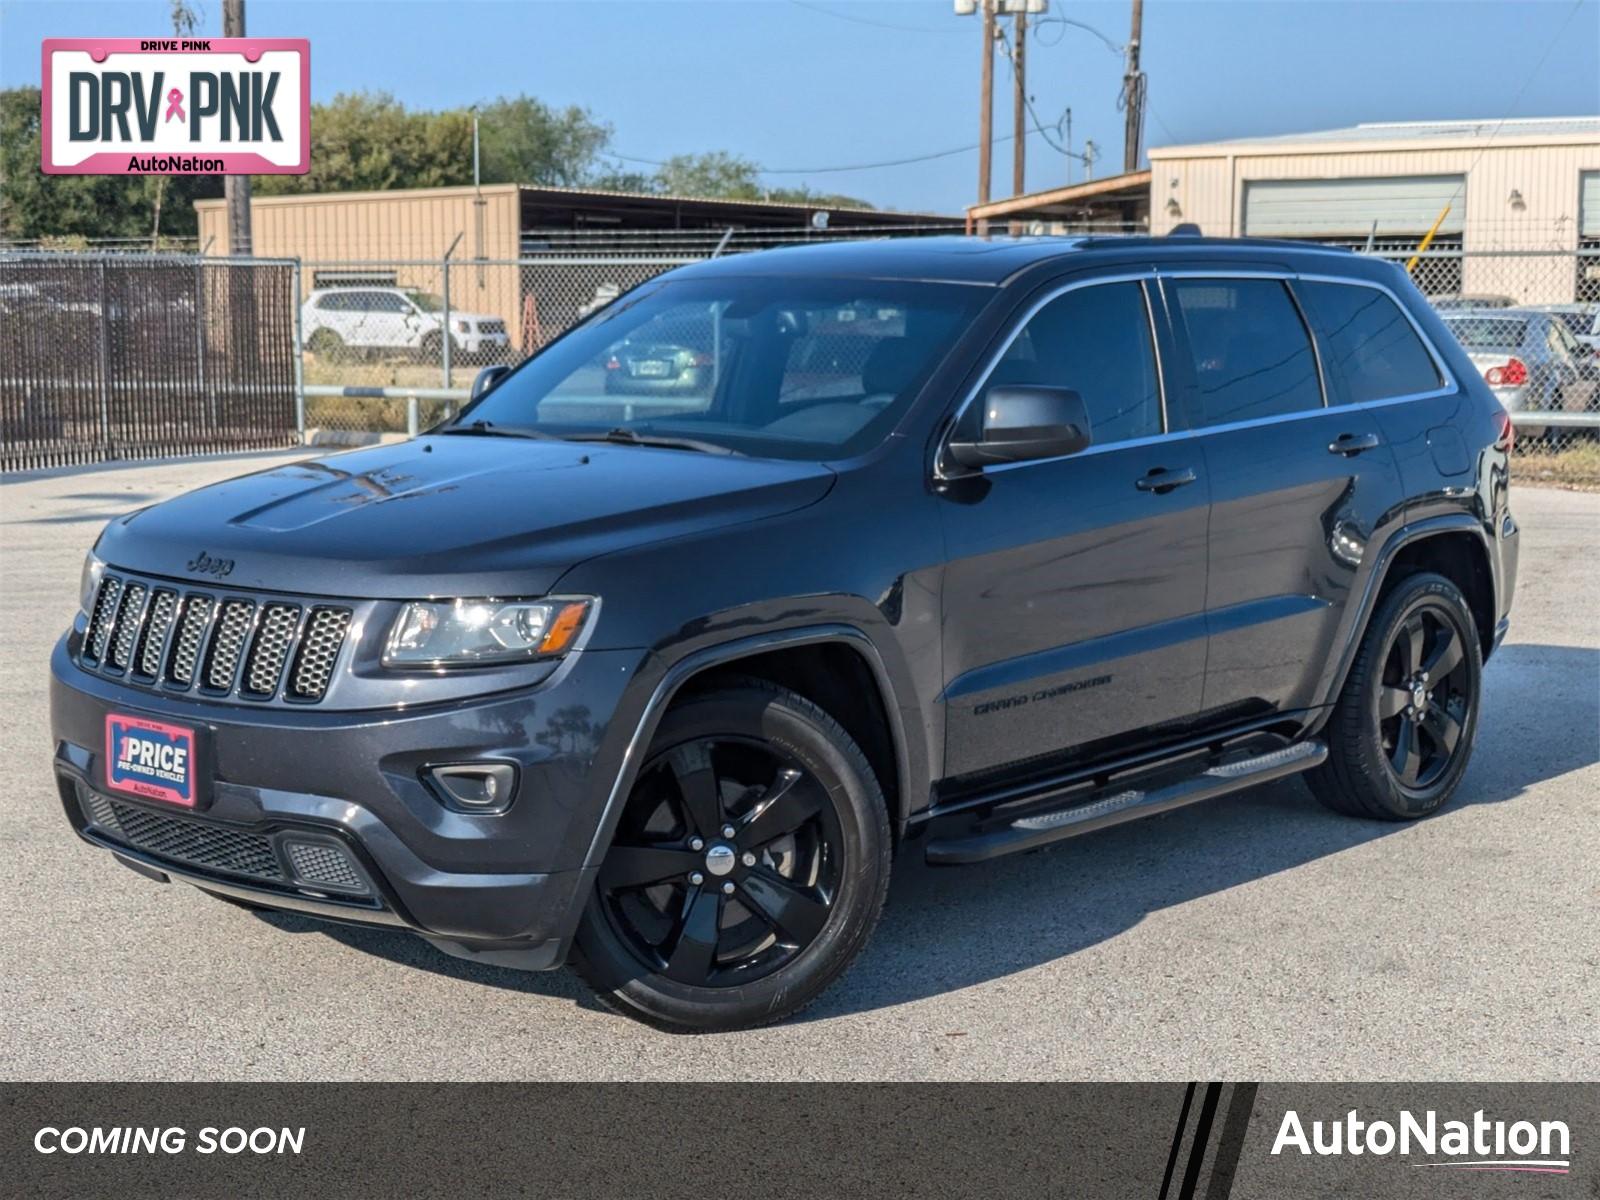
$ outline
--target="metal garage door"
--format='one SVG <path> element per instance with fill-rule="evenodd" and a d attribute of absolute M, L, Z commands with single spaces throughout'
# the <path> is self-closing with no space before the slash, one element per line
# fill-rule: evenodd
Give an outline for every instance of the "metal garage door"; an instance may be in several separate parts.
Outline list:
<path fill-rule="evenodd" d="M 1439 231 L 1443 236 L 1461 233 L 1465 210 L 1464 177 L 1458 175 L 1306 180 L 1260 180 L 1245 183 L 1243 227 L 1247 235 L 1303 238 L 1366 237 L 1375 230 L 1378 237 L 1421 236 L 1431 227 L 1448 202 L 1452 207 Z"/>

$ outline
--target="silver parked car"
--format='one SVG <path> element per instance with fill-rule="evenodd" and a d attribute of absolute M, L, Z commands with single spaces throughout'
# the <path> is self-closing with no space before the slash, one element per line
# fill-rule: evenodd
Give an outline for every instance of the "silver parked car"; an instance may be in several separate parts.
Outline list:
<path fill-rule="evenodd" d="M 1534 310 L 1554 314 L 1561 318 L 1578 341 L 1589 348 L 1593 357 L 1600 357 L 1600 303 L 1570 303 L 1528 306 Z"/>
<path fill-rule="evenodd" d="M 1442 312 L 1441 317 L 1508 412 L 1595 411 L 1600 370 L 1587 348 L 1578 342 L 1560 315 L 1524 308 L 1499 308 Z M 1518 437 L 1540 437 L 1550 431 L 1544 427 L 1518 426 Z"/>

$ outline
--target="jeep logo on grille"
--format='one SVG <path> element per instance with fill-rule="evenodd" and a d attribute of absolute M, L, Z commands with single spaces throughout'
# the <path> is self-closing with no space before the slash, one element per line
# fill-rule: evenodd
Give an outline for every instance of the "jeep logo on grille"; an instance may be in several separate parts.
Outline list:
<path fill-rule="evenodd" d="M 234 559 L 212 558 L 202 549 L 197 556 L 186 564 L 186 569 L 194 573 L 209 575 L 220 579 L 230 574 L 234 568 Z"/>

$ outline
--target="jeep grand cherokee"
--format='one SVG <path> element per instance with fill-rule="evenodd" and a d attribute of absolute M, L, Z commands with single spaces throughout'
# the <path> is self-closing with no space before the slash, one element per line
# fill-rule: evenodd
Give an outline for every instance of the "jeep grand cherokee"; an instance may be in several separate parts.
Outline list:
<path fill-rule="evenodd" d="M 666 273 L 609 305 L 511 372 L 491 367 L 459 417 L 413 441 L 280 466 L 190 493 L 111 522 L 87 559 L 80 614 L 53 654 L 52 716 L 61 800 L 76 831 L 137 870 L 259 907 L 413 930 L 454 955 L 530 969 L 573 962 L 611 1005 L 664 1029 L 723 1030 L 783 1018 L 819 995 L 859 952 L 878 918 L 896 851 L 948 864 L 982 861 L 1293 774 L 1341 813 L 1401 821 L 1435 812 L 1459 785 L 1474 740 L 1482 666 L 1505 632 L 1518 550 L 1507 490 L 1511 425 L 1480 375 L 1398 268 L 1382 261 L 1303 245 L 1182 238 L 1065 240 L 911 239 L 736 255 Z M 690 394 L 613 394 L 605 381 L 616 345 L 680 345 L 691 330 L 705 383 Z"/>

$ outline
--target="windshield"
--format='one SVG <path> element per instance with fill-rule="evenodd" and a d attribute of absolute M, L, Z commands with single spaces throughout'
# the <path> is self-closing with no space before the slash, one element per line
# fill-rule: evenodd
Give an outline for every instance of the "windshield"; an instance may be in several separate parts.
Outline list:
<path fill-rule="evenodd" d="M 758 456 L 816 460 L 852 456 L 878 443 L 891 430 L 948 347 L 991 291 L 973 286 L 885 281 L 745 277 L 666 281 L 640 289 L 606 308 L 534 357 L 463 414 L 459 422 L 570 437 L 628 430 L 640 440 L 679 438 Z"/>
<path fill-rule="evenodd" d="M 1461 346 L 1467 349 L 1516 347 L 1521 346 L 1527 336 L 1527 321 L 1495 317 L 1468 315 L 1446 317 L 1445 322 Z"/>
<path fill-rule="evenodd" d="M 407 296 L 421 309 L 428 312 L 438 312 L 443 311 L 445 306 L 442 297 L 429 293 L 418 291 L 407 291 Z"/>

